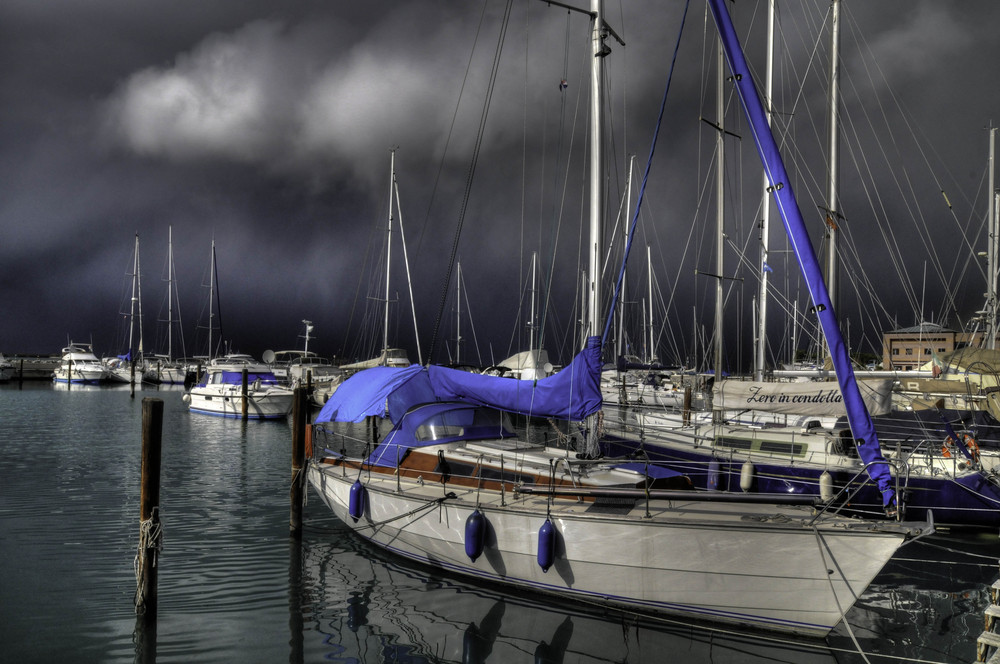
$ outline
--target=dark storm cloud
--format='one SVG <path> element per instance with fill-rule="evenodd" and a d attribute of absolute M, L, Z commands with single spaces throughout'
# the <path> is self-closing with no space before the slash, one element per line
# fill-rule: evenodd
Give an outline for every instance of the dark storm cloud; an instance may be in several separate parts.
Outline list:
<path fill-rule="evenodd" d="M 398 146 L 396 165 L 424 344 L 430 342 L 476 137 L 503 5 L 487 3 L 478 44 L 473 48 L 483 4 L 464 2 L 329 3 L 221 2 L 172 4 L 11 0 L 0 7 L 0 139 L 0 284 L 5 292 L 0 351 L 53 352 L 71 338 L 92 337 L 101 351 L 111 353 L 135 231 L 142 235 L 145 308 L 152 329 L 164 288 L 167 227 L 172 226 L 188 338 L 203 306 L 210 241 L 216 239 L 226 332 L 245 351 L 299 346 L 303 317 L 316 322 L 316 350 L 349 354 L 348 321 L 356 327 L 368 300 L 388 191 L 389 148 Z M 898 131 L 917 130 L 923 147 L 867 148 L 877 130 L 852 129 L 867 147 L 845 146 L 844 171 L 871 159 L 883 190 L 911 177 L 909 195 L 883 199 L 879 215 L 870 212 L 874 175 L 844 173 L 843 204 L 860 261 L 883 291 L 885 313 L 864 324 L 884 328 L 892 315 L 909 325 L 923 288 L 928 309 L 944 310 L 941 280 L 973 296 L 961 314 L 982 305 L 978 275 L 970 267 L 963 282 L 948 267 L 972 259 L 967 245 L 981 242 L 986 125 L 994 116 L 999 94 L 985 72 L 1000 48 L 990 31 L 1000 15 L 994 2 L 845 3 L 843 102 L 852 114 L 878 116 L 897 105 L 906 115 L 885 120 Z M 459 248 L 480 340 L 506 355 L 511 337 L 524 333 L 523 312 L 518 311 L 530 253 L 538 250 L 545 274 L 554 270 L 551 320 L 570 326 L 575 298 L 587 81 L 586 19 L 535 1 L 514 5 Z M 693 2 L 649 195 L 643 239 L 656 242 L 661 288 L 691 295 L 706 284 L 673 283 L 711 265 L 711 257 L 697 258 L 713 204 L 702 196 L 711 158 L 708 134 L 698 115 L 711 116 L 711 29 L 703 38 L 704 7 Z M 608 20 L 629 44 L 608 58 L 615 140 L 608 206 L 616 210 L 628 152 L 645 158 L 677 31 L 681 4 L 649 2 L 607 6 Z M 823 93 L 816 87 L 781 97 L 801 125 L 788 134 L 817 144 L 789 151 L 799 174 L 803 211 L 820 236 L 816 209 L 823 197 Z M 825 1 L 781 4 L 787 78 L 823 77 Z M 899 252 L 906 268 L 892 269 L 888 236 L 910 243 L 917 204 L 927 207 L 928 237 Z M 759 33 L 764 3 L 740 2 L 733 7 L 742 30 Z M 750 145 L 743 146 L 743 197 L 752 202 L 759 179 Z M 404 282 L 395 323 L 406 343 L 411 334 Z M 688 334 L 691 302 L 672 303 L 677 334 Z M 926 288 L 920 283 L 930 247 L 942 253 Z M 753 223 L 729 233 L 735 244 L 752 247 Z M 945 175 L 899 175 L 927 160 Z M 755 35 L 747 50 L 759 68 L 762 39 Z M 944 213 L 940 189 L 947 189 L 956 212 Z M 755 217 L 750 201 L 737 217 Z"/>

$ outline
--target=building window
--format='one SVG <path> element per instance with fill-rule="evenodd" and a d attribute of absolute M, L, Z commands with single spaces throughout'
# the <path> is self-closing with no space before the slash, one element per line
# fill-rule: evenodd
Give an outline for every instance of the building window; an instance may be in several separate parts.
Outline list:
<path fill-rule="evenodd" d="M 899 355 L 899 349 L 897 348 L 892 348 L 892 355 Z"/>
<path fill-rule="evenodd" d="M 931 354 L 931 350 L 930 348 L 927 348 L 923 349 L 923 354 L 926 356 L 930 356 Z"/>
<path fill-rule="evenodd" d="M 906 348 L 905 351 L 905 355 L 911 356 L 912 354 L 913 356 L 913 349 L 911 348 Z"/>

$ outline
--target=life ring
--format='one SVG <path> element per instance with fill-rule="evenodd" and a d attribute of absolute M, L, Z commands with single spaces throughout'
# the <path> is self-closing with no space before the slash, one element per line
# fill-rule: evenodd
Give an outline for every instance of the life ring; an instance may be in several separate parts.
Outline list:
<path fill-rule="evenodd" d="M 977 442 L 972 434 L 966 433 L 962 435 L 962 440 L 973 462 L 978 462 L 980 458 L 980 450 Z M 953 457 L 951 451 L 955 446 L 955 441 L 951 436 L 947 436 L 942 447 L 942 456 L 949 458 Z"/>
<path fill-rule="evenodd" d="M 972 434 L 967 433 L 963 435 L 963 441 L 972 458 L 972 461 L 978 463 L 980 458 L 980 450 L 976 440 Z"/>

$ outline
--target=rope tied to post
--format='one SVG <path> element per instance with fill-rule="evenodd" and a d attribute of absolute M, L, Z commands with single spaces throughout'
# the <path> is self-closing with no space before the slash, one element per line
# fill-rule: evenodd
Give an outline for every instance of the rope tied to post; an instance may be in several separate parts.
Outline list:
<path fill-rule="evenodd" d="M 139 542 L 134 560 L 134 568 L 136 579 L 136 589 L 134 599 L 135 610 L 137 615 L 144 615 L 146 608 L 146 599 L 144 589 L 146 585 L 144 561 L 150 556 L 152 557 L 152 568 L 156 568 L 159 554 L 162 550 L 163 531 L 162 524 L 159 518 L 159 507 L 153 507 L 150 519 L 140 520 L 140 533 Z"/>

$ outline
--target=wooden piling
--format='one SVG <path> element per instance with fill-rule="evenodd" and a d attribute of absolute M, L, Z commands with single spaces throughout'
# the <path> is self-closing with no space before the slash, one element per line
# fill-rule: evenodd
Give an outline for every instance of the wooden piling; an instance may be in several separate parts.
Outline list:
<path fill-rule="evenodd" d="M 248 371 L 246 367 L 242 371 L 241 383 L 242 405 L 242 418 L 244 421 L 248 419 Z"/>
<path fill-rule="evenodd" d="M 155 618 L 157 606 L 157 561 L 161 538 L 161 529 L 159 517 L 161 453 L 163 413 L 164 402 L 160 399 L 148 397 L 142 401 L 142 443 L 140 509 L 140 537 L 137 570 L 137 590 L 135 600 L 136 615 L 145 616 L 147 620 Z"/>
<path fill-rule="evenodd" d="M 307 399 L 307 389 L 297 386 L 294 390 L 293 410 L 291 483 L 290 496 L 290 535 L 297 539 L 301 538 L 303 499 L 305 491 L 305 435 L 309 417 Z"/>

